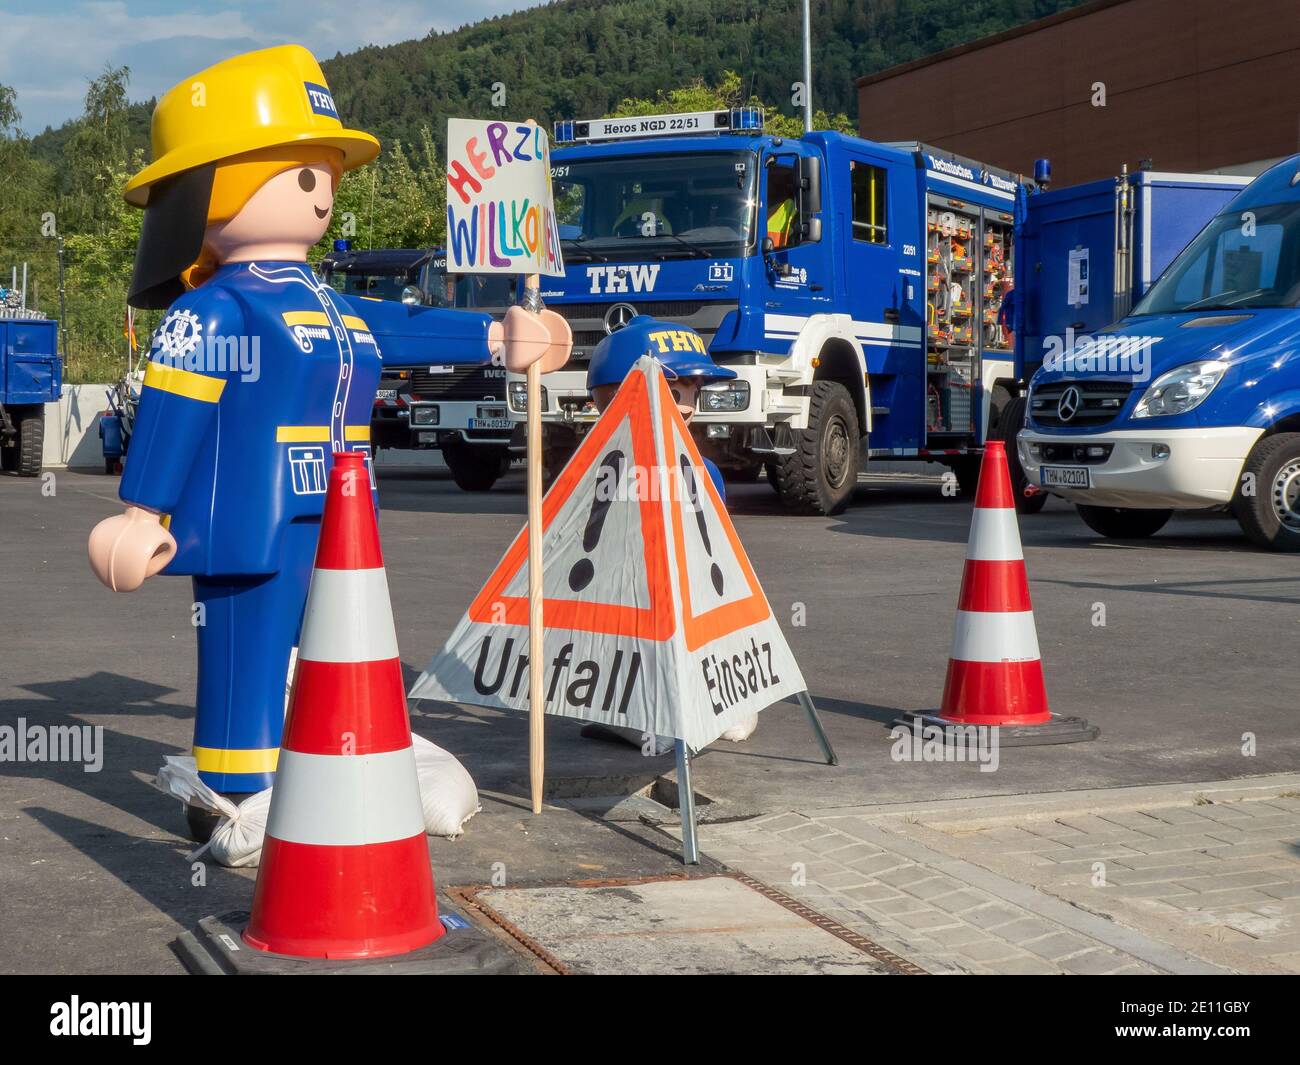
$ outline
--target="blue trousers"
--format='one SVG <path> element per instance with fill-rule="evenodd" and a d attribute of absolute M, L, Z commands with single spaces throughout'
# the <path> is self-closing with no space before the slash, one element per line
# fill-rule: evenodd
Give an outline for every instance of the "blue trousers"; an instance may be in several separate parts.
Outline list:
<path fill-rule="evenodd" d="M 320 527 L 319 520 L 288 523 L 284 534 L 280 570 L 270 575 L 193 577 L 195 602 L 202 605 L 202 623 L 198 627 L 198 675 L 194 751 L 200 778 L 214 790 L 231 793 L 257 792 L 272 785 L 284 721 L 286 678 L 291 651 L 298 640 Z"/>

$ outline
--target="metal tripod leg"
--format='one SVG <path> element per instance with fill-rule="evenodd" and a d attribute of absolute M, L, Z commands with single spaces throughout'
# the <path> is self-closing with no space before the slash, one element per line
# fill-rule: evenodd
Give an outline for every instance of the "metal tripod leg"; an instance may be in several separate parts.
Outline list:
<path fill-rule="evenodd" d="M 694 797 L 690 773 L 690 752 L 683 740 L 675 739 L 675 751 L 679 796 L 679 809 L 682 832 L 683 858 L 684 864 L 691 865 L 699 864 Z"/>
<path fill-rule="evenodd" d="M 805 711 L 827 764 L 832 765 L 837 765 L 838 761 L 830 741 L 824 729 L 817 710 L 809 693 L 805 690 L 797 696 L 799 702 Z"/>

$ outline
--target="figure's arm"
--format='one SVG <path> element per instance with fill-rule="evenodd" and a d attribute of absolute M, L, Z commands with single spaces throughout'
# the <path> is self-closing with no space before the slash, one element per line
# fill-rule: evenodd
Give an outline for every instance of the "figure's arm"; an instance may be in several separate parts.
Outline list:
<path fill-rule="evenodd" d="M 429 343 L 436 340 L 439 353 L 449 361 L 470 363 L 491 361 L 500 355 L 504 338 L 502 326 L 486 314 L 471 311 L 409 305 L 389 300 L 375 300 L 341 294 L 338 298 L 365 322 L 386 362 L 400 366 L 429 358 Z"/>
<path fill-rule="evenodd" d="M 124 513 L 101 521 L 92 531 L 88 546 L 92 569 L 102 582 L 115 591 L 131 591 L 166 565 L 175 554 L 176 542 L 160 520 L 178 504 L 199 449 L 215 423 L 218 404 L 225 389 L 232 384 L 230 371 L 214 369 L 212 356 L 225 350 L 219 346 L 243 334 L 244 318 L 231 298 L 210 293 L 206 299 L 184 299 L 172 308 L 154 342 L 118 495 L 128 504 Z M 173 334 L 164 331 L 175 326 L 177 313 L 196 316 L 196 323 Z M 176 345 L 170 352 L 162 340 L 166 336 L 174 336 Z"/>

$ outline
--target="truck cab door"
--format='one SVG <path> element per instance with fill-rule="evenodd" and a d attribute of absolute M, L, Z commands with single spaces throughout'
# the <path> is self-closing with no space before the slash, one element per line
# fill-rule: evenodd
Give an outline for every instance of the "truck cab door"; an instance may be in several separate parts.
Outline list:
<path fill-rule="evenodd" d="M 804 179 L 822 181 L 820 170 L 803 161 L 810 157 L 788 152 L 768 154 L 764 159 L 759 221 L 759 235 L 764 281 L 763 292 L 764 331 L 770 351 L 788 351 L 791 334 L 797 334 L 809 316 L 832 309 L 833 282 L 829 235 L 821 233 L 820 188 L 813 195 L 803 185 Z"/>
<path fill-rule="evenodd" d="M 837 224 L 841 232 L 846 307 L 853 320 L 855 335 L 863 350 L 871 380 L 873 416 L 872 448 L 916 448 L 923 442 L 925 398 L 924 393 L 925 358 L 923 309 L 925 288 L 923 231 L 917 214 L 914 170 L 902 170 L 855 143 L 834 162 Z"/>

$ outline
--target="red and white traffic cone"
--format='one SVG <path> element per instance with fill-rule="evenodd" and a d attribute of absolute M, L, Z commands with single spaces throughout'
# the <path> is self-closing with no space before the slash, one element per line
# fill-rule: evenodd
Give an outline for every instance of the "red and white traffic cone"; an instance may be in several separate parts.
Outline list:
<path fill-rule="evenodd" d="M 437 909 L 396 637 L 366 465 L 361 452 L 335 453 L 303 624 L 296 673 L 283 738 L 249 924 L 243 934 L 246 944 L 259 950 L 305 958 L 374 958 L 403 953 L 428 945 L 445 933 Z"/>
<path fill-rule="evenodd" d="M 939 713 L 915 715 L 928 724 L 943 726 L 997 726 L 1000 743 L 1014 745 L 1069 742 L 1096 738 L 1100 730 L 1078 717 L 1061 717 L 1050 714 L 1004 442 L 991 440 L 985 445 L 954 630 L 954 639 Z"/>

